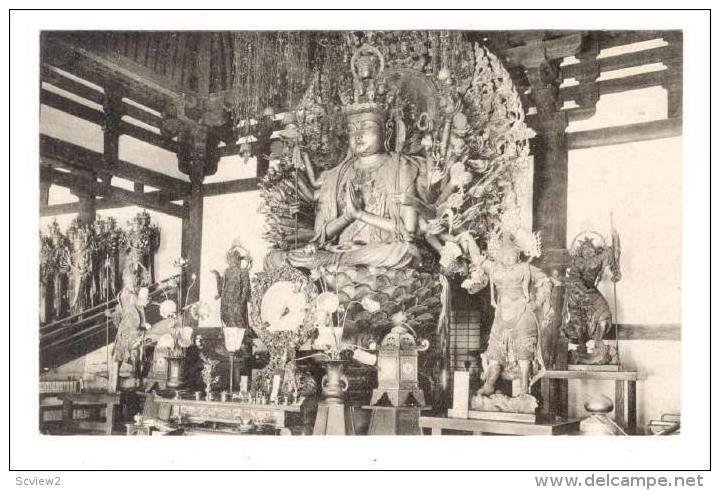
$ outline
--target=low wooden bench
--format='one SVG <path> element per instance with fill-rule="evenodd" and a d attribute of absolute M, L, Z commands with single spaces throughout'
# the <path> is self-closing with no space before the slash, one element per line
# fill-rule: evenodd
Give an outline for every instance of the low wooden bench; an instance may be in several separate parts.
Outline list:
<path fill-rule="evenodd" d="M 67 434 L 82 431 L 89 431 L 103 433 L 107 435 L 111 434 L 114 427 L 116 407 L 119 407 L 121 400 L 119 393 L 92 392 L 87 392 L 83 393 L 65 393 L 58 396 L 63 402 L 62 410 L 63 432 Z M 105 412 L 105 421 L 98 421 L 78 420 L 74 419 L 74 409 L 94 405 L 99 405 L 104 406 Z"/>

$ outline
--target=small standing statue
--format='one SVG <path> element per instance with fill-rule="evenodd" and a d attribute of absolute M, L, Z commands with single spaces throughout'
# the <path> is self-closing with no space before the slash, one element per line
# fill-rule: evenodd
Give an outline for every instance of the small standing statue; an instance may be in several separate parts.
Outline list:
<path fill-rule="evenodd" d="M 70 269 L 71 257 L 71 247 L 69 239 L 62 233 L 57 222 L 55 220 L 50 227 L 50 235 L 52 243 L 52 260 L 54 277 L 53 278 L 53 319 L 56 320 L 65 317 L 68 313 L 68 273 Z"/>
<path fill-rule="evenodd" d="M 132 364 L 136 385 L 142 379 L 144 348 L 144 333 L 149 327 L 145 319 L 144 307 L 147 303 L 147 295 L 140 293 L 147 290 L 139 289 L 138 276 L 132 268 L 125 268 L 122 275 L 123 287 L 118 296 L 118 306 L 113 315 L 113 320 L 117 328 L 117 333 L 113 350 L 113 361 L 109 384 L 109 391 L 114 392 L 118 389 L 119 379 L 119 371 L 122 363 L 128 361 Z"/>
<path fill-rule="evenodd" d="M 486 352 L 482 354 L 484 383 L 471 402 L 475 410 L 533 413 L 538 404 L 535 398 L 529 394 L 531 386 L 540 378 L 545 368 L 544 360 L 547 343 L 543 338 L 549 328 L 552 311 L 548 302 L 552 286 L 550 279 L 538 269 L 529 264 L 531 259 L 540 255 L 540 241 L 537 235 L 518 230 L 514 233 L 504 231 L 490 240 L 488 247 L 491 259 L 484 262 L 483 268 L 489 276 L 491 303 L 496 310 Z M 502 376 L 513 381 L 513 398 L 495 392 L 496 381 Z M 519 260 L 521 252 L 527 257 L 526 261 Z"/>
<path fill-rule="evenodd" d="M 221 300 L 221 320 L 224 326 L 233 327 L 248 328 L 248 314 L 247 305 L 250 298 L 251 288 L 249 273 L 252 261 L 247 252 L 236 240 L 225 256 L 228 266 L 223 276 L 216 270 L 211 271 L 216 277 L 218 293 L 215 298 Z"/>
<path fill-rule="evenodd" d="M 52 309 L 53 283 L 55 274 L 54 251 L 52 238 L 48 235 L 44 235 L 41 231 L 40 236 L 40 258 L 39 271 L 40 275 L 39 314 L 40 323 L 43 324 L 52 320 Z"/>
<path fill-rule="evenodd" d="M 72 297 L 70 301 L 71 309 L 72 314 L 77 314 L 92 306 L 94 293 L 93 286 L 93 263 L 94 229 L 92 226 L 77 222 L 72 225 L 68 232 L 72 245 L 72 253 L 70 267 L 72 274 Z"/>
<path fill-rule="evenodd" d="M 110 290 L 108 280 L 108 252 L 107 245 L 108 233 L 106 221 L 98 218 L 94 223 L 95 245 L 93 252 L 93 269 L 92 273 L 93 277 L 94 289 L 98 295 L 96 299 L 98 303 L 107 302 L 110 298 Z M 113 289 L 112 294 L 116 292 Z"/>
<path fill-rule="evenodd" d="M 621 279 L 619 267 L 620 245 L 618 233 L 612 229 L 612 245 L 608 246 L 600 234 L 593 231 L 585 231 L 574 238 L 570 250 L 571 260 L 565 283 L 565 298 L 563 312 L 562 333 L 572 345 L 569 360 L 571 364 L 597 365 L 618 364 L 617 348 L 602 342 L 613 325 L 612 313 L 607 301 L 598 290 L 598 285 L 607 269 L 610 273 L 610 279 L 615 283 Z"/>
<path fill-rule="evenodd" d="M 101 258 L 102 260 L 103 278 L 99 286 L 103 289 L 102 295 L 106 296 L 108 300 L 116 295 L 119 287 L 120 272 L 119 269 L 119 260 L 120 244 L 122 240 L 123 230 L 117 226 L 117 222 L 114 218 L 110 217 L 105 220 L 104 250 L 104 254 Z M 106 289 L 110 294 L 105 293 Z"/>
<path fill-rule="evenodd" d="M 251 294 L 251 287 L 249 271 L 252 265 L 252 259 L 248 254 L 247 250 L 241 246 L 237 238 L 226 254 L 226 261 L 228 265 L 222 276 L 217 270 L 210 271 L 215 275 L 217 283 L 217 294 L 214 299 L 220 299 L 220 316 L 226 337 L 234 328 L 236 332 L 241 332 L 242 343 L 233 346 L 236 350 L 228 351 L 230 362 L 230 372 L 229 377 L 231 392 L 233 384 L 233 379 L 244 374 L 248 374 L 252 369 L 252 341 L 250 335 L 246 335 L 249 324 L 248 319 L 248 304 Z M 236 364 L 234 360 L 238 349 L 240 353 L 240 362 Z"/>
<path fill-rule="evenodd" d="M 127 261 L 132 264 L 135 271 L 142 271 L 144 278 L 144 283 L 147 285 L 154 282 L 154 255 L 159 246 L 160 234 L 157 226 L 150 223 L 150 214 L 144 211 L 137 214 L 129 223 L 129 230 L 124 237 L 124 248 L 127 255 Z"/>

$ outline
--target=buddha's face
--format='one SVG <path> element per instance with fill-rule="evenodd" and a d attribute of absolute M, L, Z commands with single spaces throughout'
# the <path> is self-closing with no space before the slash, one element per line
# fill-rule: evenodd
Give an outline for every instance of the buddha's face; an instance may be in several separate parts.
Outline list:
<path fill-rule="evenodd" d="M 359 156 L 366 156 L 376 154 L 381 152 L 383 147 L 383 128 L 379 121 L 373 119 L 369 119 L 367 115 L 360 114 L 359 116 L 348 118 L 348 123 L 349 145 L 354 155 Z"/>
<path fill-rule="evenodd" d="M 499 261 L 505 266 L 510 266 L 516 264 L 518 261 L 518 252 L 513 249 L 507 249 L 501 251 L 499 255 Z"/>

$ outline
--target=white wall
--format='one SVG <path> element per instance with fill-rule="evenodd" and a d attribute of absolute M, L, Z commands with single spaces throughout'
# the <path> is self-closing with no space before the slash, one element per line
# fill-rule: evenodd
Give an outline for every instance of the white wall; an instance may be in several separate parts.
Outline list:
<path fill-rule="evenodd" d="M 588 229 L 597 231 L 609 238 L 611 212 L 622 243 L 621 270 L 623 277 L 617 284 L 619 316 L 620 323 L 658 324 L 663 323 L 679 323 L 681 318 L 680 301 L 682 235 L 682 146 L 681 137 L 571 151 L 569 155 L 568 196 L 568 247 L 577 234 Z M 601 288 L 606 297 L 612 298 L 612 284 L 605 280 Z"/>
<path fill-rule="evenodd" d="M 618 321 L 622 324 L 656 325 L 681 323 L 682 233 L 682 137 L 655 140 L 569 151 L 567 246 L 577 234 L 589 228 L 609 237 L 611 212 L 622 243 L 621 270 L 623 277 L 617 284 Z M 681 342 L 673 340 L 644 339 L 620 341 L 620 355 L 623 368 L 638 370 L 645 379 L 638 383 L 638 429 L 642 431 L 647 422 L 665 413 L 681 413 Z M 666 118 L 667 108 L 665 90 L 657 87 L 602 97 L 596 115 L 588 120 L 571 124 L 569 132 Z M 589 381 L 571 381 L 569 387 L 569 410 L 571 416 L 585 417 L 583 405 L 588 396 L 598 392 L 614 397 L 613 382 Z M 605 280 L 600 286 L 601 292 L 613 306 L 613 290 L 611 281 Z"/>
<path fill-rule="evenodd" d="M 100 126 L 77 117 L 69 115 L 58 110 L 41 104 L 40 109 L 40 133 L 49 136 L 81 146 L 97 152 L 103 152 L 103 134 Z"/>
<path fill-rule="evenodd" d="M 251 274 L 262 269 L 262 263 L 268 248 L 268 243 L 261 238 L 265 224 L 264 216 L 257 210 L 261 202 L 259 190 L 241 193 L 204 198 L 202 252 L 200 281 L 200 298 L 211 306 L 212 315 L 201 323 L 199 327 L 220 327 L 220 301 L 214 299 L 216 292 L 215 276 L 210 272 L 213 268 L 222 274 L 227 265 L 224 256 L 236 239 L 248 250 L 254 262 Z"/>

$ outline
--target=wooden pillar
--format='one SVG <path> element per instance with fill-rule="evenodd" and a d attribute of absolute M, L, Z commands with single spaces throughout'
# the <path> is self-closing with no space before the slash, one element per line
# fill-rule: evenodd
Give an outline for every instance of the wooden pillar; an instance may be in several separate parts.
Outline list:
<path fill-rule="evenodd" d="M 581 89 L 575 98 L 575 102 L 578 107 L 569 111 L 569 116 L 571 121 L 587 119 L 593 116 L 596 111 L 596 105 L 600 98 L 599 87 L 597 80 L 601 74 L 600 63 L 597 57 L 600 51 L 599 42 L 599 32 L 589 32 L 583 39 L 582 48 L 580 52 L 575 55 L 580 62 L 574 77 Z"/>
<path fill-rule="evenodd" d="M 535 140 L 534 167 L 533 210 L 533 228 L 541 233 L 544 248 L 561 249 L 566 248 L 567 220 L 568 152 L 566 145 L 566 136 L 563 127 L 565 115 L 559 114 L 550 121 L 544 121 L 545 125 L 537 135 Z"/>
<path fill-rule="evenodd" d="M 88 224 L 94 223 L 96 216 L 95 196 L 89 193 L 78 193 L 79 203 L 78 220 L 83 223 Z"/>
<path fill-rule="evenodd" d="M 256 160 L 257 164 L 256 169 L 256 176 L 260 178 L 264 177 L 267 173 L 269 169 L 269 160 L 268 156 L 270 152 L 271 137 L 274 130 L 274 114 L 271 108 L 266 108 L 262 118 L 257 127 L 255 149 Z"/>
<path fill-rule="evenodd" d="M 543 252 L 537 265 L 549 273 L 563 275 L 569 260 L 567 249 L 568 152 L 567 146 L 566 129 L 568 124 L 566 113 L 562 111 L 562 101 L 559 90 L 561 79 L 559 68 L 560 60 L 545 60 L 530 67 L 527 72 L 537 112 L 534 127 L 536 134 L 532 150 L 534 159 L 533 208 L 533 229 L 540 232 L 542 238 Z M 564 298 L 564 287 L 558 286 L 554 292 L 552 300 L 555 316 L 551 331 L 558 332 L 560 328 L 562 310 Z M 567 400 L 567 380 L 553 381 L 546 388 L 544 395 L 552 399 Z M 567 345 L 559 335 L 556 339 L 555 358 L 548 361 L 548 365 L 567 367 Z M 585 116 L 594 110 L 593 99 L 585 101 Z M 567 418 L 566 402 L 561 410 L 559 416 Z"/>
<path fill-rule="evenodd" d="M 662 86 L 667 90 L 667 102 L 668 110 L 667 117 L 670 119 L 681 119 L 683 110 L 683 83 L 682 79 L 683 65 L 683 55 L 682 51 L 683 43 L 682 31 L 670 31 L 663 37 L 669 44 L 670 54 L 664 62 L 667 68 L 665 72 L 666 78 Z"/>
<path fill-rule="evenodd" d="M 567 116 L 562 110 L 562 102 L 559 91 L 559 60 L 544 60 L 526 69 L 537 111 L 533 129 L 537 132 L 533 146 L 534 169 L 533 206 L 533 229 L 541 233 L 543 244 L 543 262 L 548 264 L 565 262 L 562 258 L 566 253 L 567 219 L 568 155 L 566 138 Z"/>
<path fill-rule="evenodd" d="M 85 224 L 90 224 L 94 223 L 96 216 L 96 202 L 95 189 L 92 188 L 92 182 L 94 182 L 96 178 L 95 174 L 91 172 L 82 170 L 76 170 L 76 174 L 82 176 L 85 183 L 72 190 L 72 193 L 79 199 L 78 208 L 78 221 Z"/>
<path fill-rule="evenodd" d="M 108 167 L 115 165 L 119 158 L 119 151 L 120 125 L 122 117 L 122 96 L 119 90 L 111 87 L 105 87 L 105 95 L 103 99 L 103 114 L 104 114 L 102 127 L 103 133 L 103 156 L 104 164 Z M 111 185 L 112 173 L 108 171 L 102 171 L 99 176 L 104 184 L 108 186 Z"/>
<path fill-rule="evenodd" d="M 539 31 L 529 31 L 522 36 L 524 44 L 504 50 L 505 62 L 510 66 L 522 67 L 530 87 L 530 97 L 537 113 L 532 119 L 536 136 L 533 141 L 532 152 L 534 158 L 533 229 L 540 232 L 543 240 L 543 254 L 540 265 L 549 270 L 561 270 L 566 257 L 568 156 L 565 132 L 568 122 L 566 113 L 562 111 L 563 102 L 559 87 L 562 82 L 560 63 L 564 57 L 578 55 L 587 61 L 595 57 L 598 49 L 596 39 L 577 32 L 557 37 L 548 37 L 549 32 Z M 578 102 L 579 107 L 578 116 L 585 117 L 592 114 L 598 94 L 590 93 Z M 584 84 L 592 84 L 597 78 L 599 67 L 592 63 L 587 70 L 579 74 L 579 81 Z"/>
<path fill-rule="evenodd" d="M 49 202 L 49 192 L 51 185 L 50 180 L 44 179 L 41 178 L 40 183 L 39 202 L 40 206 L 48 206 Z"/>
<path fill-rule="evenodd" d="M 187 300 L 191 304 L 199 299 L 199 285 L 201 266 L 202 240 L 203 202 L 202 182 L 192 184 L 191 193 L 189 197 L 184 203 L 185 215 L 182 222 L 181 255 L 188 263 L 183 279 L 183 283 Z M 195 284 L 192 288 L 188 290 L 193 282 L 193 274 L 195 277 Z"/>
<path fill-rule="evenodd" d="M 199 297 L 202 245 L 203 213 L 203 202 L 204 198 L 202 185 L 209 156 L 207 149 L 207 132 L 203 126 L 197 126 L 191 130 L 184 132 L 182 136 L 181 147 L 178 157 L 180 167 L 187 169 L 191 184 L 191 194 L 184 202 L 185 213 L 182 224 L 181 256 L 189 262 L 184 271 L 183 284 L 185 295 L 182 302 L 192 303 L 198 301 Z"/>

